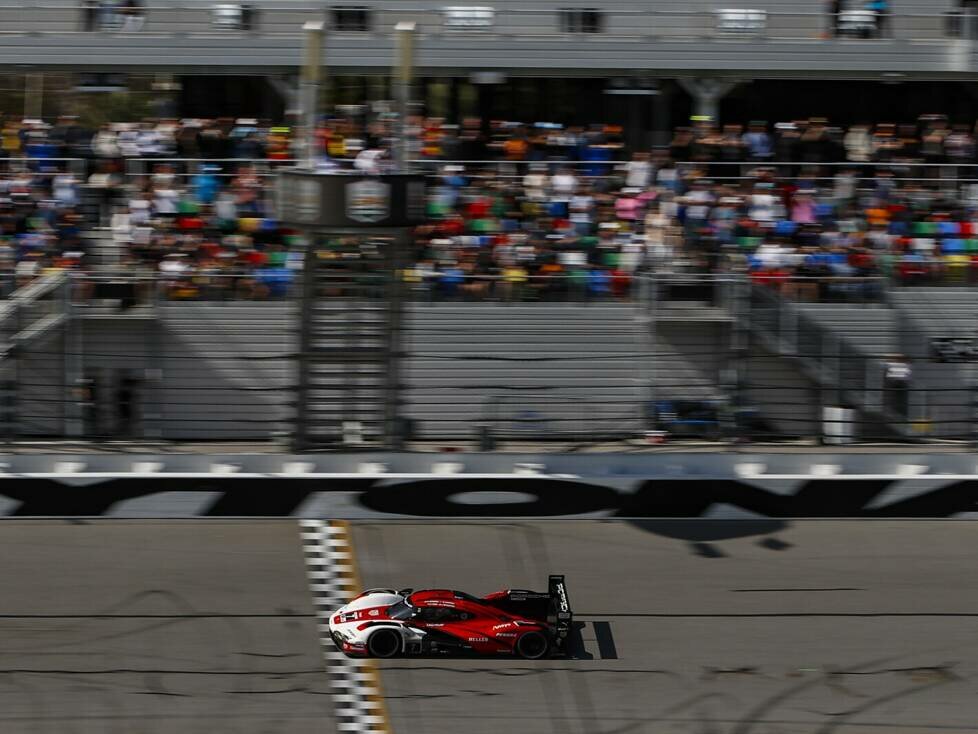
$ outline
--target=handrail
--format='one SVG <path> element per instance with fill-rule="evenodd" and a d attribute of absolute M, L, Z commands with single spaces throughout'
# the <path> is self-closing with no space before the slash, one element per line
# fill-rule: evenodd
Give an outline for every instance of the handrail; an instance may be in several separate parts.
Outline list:
<path fill-rule="evenodd" d="M 832 161 L 814 162 L 810 161 L 758 160 L 743 159 L 736 161 L 714 160 L 703 161 L 689 160 L 678 160 L 673 162 L 677 168 L 716 167 L 747 167 L 757 169 L 773 167 L 884 169 L 978 169 L 978 163 L 931 163 L 919 161 Z M 503 158 L 471 160 L 436 158 L 414 158 L 406 162 L 413 165 L 436 166 L 538 166 L 549 167 L 620 166 L 629 162 L 627 159 L 589 160 L 567 159 L 534 159 L 512 160 Z M 138 162 L 150 167 L 160 164 L 198 164 L 202 165 L 225 164 L 241 164 L 257 166 L 266 166 L 276 169 L 295 166 L 300 159 L 247 158 L 149 157 L 120 157 L 112 159 L 127 162 Z M 0 174 L 5 173 L 2 169 L 11 165 L 46 164 L 82 164 L 91 159 L 78 157 L 45 158 L 24 156 L 0 158 Z M 131 172 L 131 175 L 152 175 L 153 170 Z M 346 158 L 330 158 L 333 162 L 342 163 L 353 160 Z M 533 128 L 534 122 L 524 122 L 525 127 Z M 35 174 L 39 172 L 22 170 L 17 172 Z"/>
<path fill-rule="evenodd" d="M 913 162 L 895 161 L 835 161 L 817 162 L 796 160 L 792 161 L 764 161 L 744 159 L 737 161 L 725 161 L 721 160 L 697 161 L 691 160 L 675 161 L 676 166 L 690 167 L 705 166 L 731 166 L 760 168 L 782 166 L 789 166 L 813 168 L 826 167 L 859 168 L 864 167 L 895 169 L 893 168 L 978 168 L 978 163 L 931 163 L 920 161 Z"/>
<path fill-rule="evenodd" d="M 45 295 L 63 285 L 68 277 L 63 271 L 43 275 L 13 292 L 7 299 L 22 304 L 29 303 Z"/>
<path fill-rule="evenodd" d="M 787 355 L 809 365 L 808 371 L 825 385 L 833 386 L 844 401 L 865 411 L 881 417 L 896 431 L 906 434 L 910 416 L 887 407 L 880 399 L 885 389 L 881 384 L 874 387 L 870 378 L 872 374 L 882 374 L 882 355 L 865 352 L 843 335 L 818 322 L 809 315 L 802 312 L 789 300 L 762 286 L 754 285 L 751 290 L 750 325 L 753 329 L 762 331 Z M 777 308 L 773 332 L 770 323 L 759 317 L 755 309 L 755 299 L 764 301 L 766 306 Z M 792 319 L 793 330 L 781 328 L 785 317 Z M 826 354 L 824 348 L 827 341 L 834 346 L 833 353 Z M 807 345 L 818 345 L 817 353 L 810 350 Z"/>

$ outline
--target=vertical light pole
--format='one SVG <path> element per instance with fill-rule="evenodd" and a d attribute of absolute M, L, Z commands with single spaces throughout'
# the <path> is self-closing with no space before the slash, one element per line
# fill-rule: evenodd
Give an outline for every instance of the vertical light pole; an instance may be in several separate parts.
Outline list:
<path fill-rule="evenodd" d="M 397 95 L 399 127 L 395 150 L 398 172 L 407 173 L 409 152 L 408 139 L 408 118 L 414 67 L 414 41 L 416 30 L 416 23 L 412 21 L 401 21 L 396 24 L 395 29 L 397 41 L 397 67 L 395 77 L 397 84 Z"/>
<path fill-rule="evenodd" d="M 316 124 L 318 105 L 318 94 L 323 65 L 323 53 L 325 30 L 324 21 L 308 21 L 303 25 L 304 39 L 304 55 L 300 86 L 301 96 L 302 116 L 304 131 L 302 166 L 311 170 L 315 167 L 316 133 Z"/>

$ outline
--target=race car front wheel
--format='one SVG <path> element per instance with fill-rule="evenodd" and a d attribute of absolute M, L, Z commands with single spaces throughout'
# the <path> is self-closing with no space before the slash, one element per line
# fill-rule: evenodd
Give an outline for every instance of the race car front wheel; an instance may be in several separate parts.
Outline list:
<path fill-rule="evenodd" d="M 381 629 L 371 634 L 368 639 L 367 643 L 368 651 L 372 657 L 379 658 L 390 658 L 398 654 L 401 649 L 401 635 L 392 629 Z"/>
<path fill-rule="evenodd" d="M 515 646 L 515 652 L 521 657 L 525 659 L 539 659 L 545 656 L 549 650 L 550 643 L 546 636 L 539 632 L 531 631 L 520 636 L 517 640 Z"/>

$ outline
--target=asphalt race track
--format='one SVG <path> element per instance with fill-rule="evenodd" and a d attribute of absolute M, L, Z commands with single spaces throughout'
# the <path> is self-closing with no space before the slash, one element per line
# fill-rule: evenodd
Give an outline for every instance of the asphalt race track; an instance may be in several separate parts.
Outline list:
<path fill-rule="evenodd" d="M 528 663 L 514 660 L 397 660 L 381 665 L 393 732 L 517 732 L 529 734 L 960 734 L 978 732 L 978 584 L 975 579 L 978 526 L 968 522 L 834 522 L 719 524 L 592 521 L 494 525 L 358 524 L 353 532 L 365 585 L 454 586 L 477 594 L 504 586 L 545 588 L 547 572 L 566 572 L 572 604 L 584 626 L 574 659 Z"/>
<path fill-rule="evenodd" d="M 369 586 L 450 586 L 477 593 L 507 586 L 545 587 L 547 572 L 567 573 L 572 605 L 583 623 L 569 659 L 529 662 L 510 659 L 399 659 L 381 664 L 381 680 L 393 734 L 481 732 L 528 734 L 972 734 L 978 730 L 978 524 L 965 521 L 654 522 L 596 521 L 521 521 L 499 524 L 400 521 L 354 523 L 353 540 L 362 582 Z M 336 731 L 328 679 L 324 671 L 296 521 L 6 521 L 0 524 L 0 732 L 18 734 L 283 734 Z"/>
<path fill-rule="evenodd" d="M 334 731 L 331 702 L 295 523 L 6 521 L 0 524 L 0 728 L 4 734 L 308 734 Z"/>

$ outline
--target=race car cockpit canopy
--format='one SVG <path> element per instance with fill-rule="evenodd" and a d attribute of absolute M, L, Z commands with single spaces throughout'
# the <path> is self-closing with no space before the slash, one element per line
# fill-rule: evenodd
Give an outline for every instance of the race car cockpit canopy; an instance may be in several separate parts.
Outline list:
<path fill-rule="evenodd" d="M 407 600 L 403 599 L 387 608 L 387 615 L 390 619 L 397 620 L 403 620 L 410 619 L 417 612 L 417 608 L 409 604 Z"/>
<path fill-rule="evenodd" d="M 407 597 L 408 602 L 415 606 L 422 606 L 429 603 L 440 605 L 451 605 L 457 601 L 465 601 L 479 603 L 481 600 L 469 594 L 455 590 L 431 589 L 433 590 L 420 590 L 413 593 Z"/>

